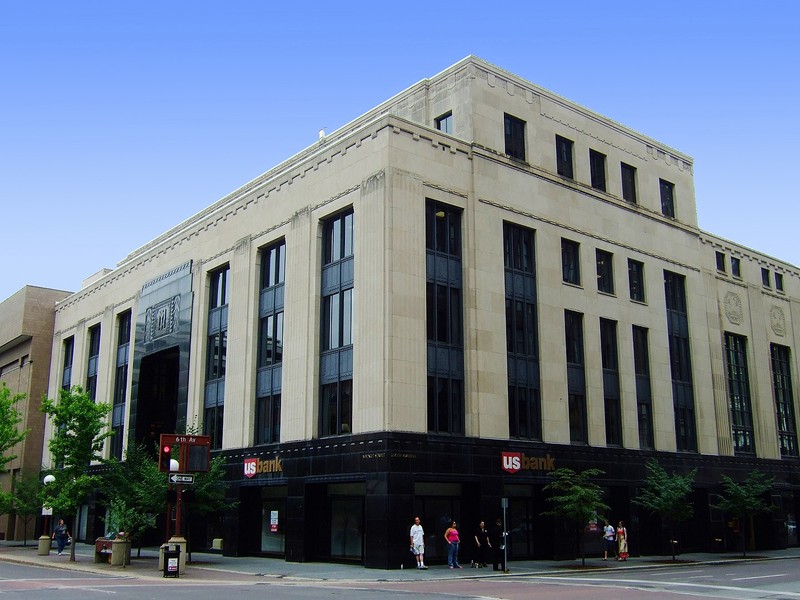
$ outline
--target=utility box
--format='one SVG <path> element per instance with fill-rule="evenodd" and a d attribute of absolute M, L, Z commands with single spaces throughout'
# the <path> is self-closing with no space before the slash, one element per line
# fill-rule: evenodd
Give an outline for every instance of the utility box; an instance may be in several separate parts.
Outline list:
<path fill-rule="evenodd" d="M 180 567 L 180 546 L 177 544 L 165 544 L 163 547 L 163 577 L 179 577 Z"/>

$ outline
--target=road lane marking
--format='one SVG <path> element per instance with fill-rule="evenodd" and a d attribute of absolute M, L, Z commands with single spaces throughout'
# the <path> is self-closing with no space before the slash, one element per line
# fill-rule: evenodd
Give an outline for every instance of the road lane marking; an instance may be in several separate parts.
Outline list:
<path fill-rule="evenodd" d="M 789 574 L 775 574 L 771 575 L 754 576 L 748 577 L 732 578 L 731 581 L 741 581 L 759 579 L 778 577 L 784 577 Z"/>
<path fill-rule="evenodd" d="M 608 586 L 615 583 L 623 587 L 644 586 L 652 588 L 657 585 L 663 586 L 665 588 L 673 587 L 680 588 L 694 588 L 714 590 L 720 590 L 751 593 L 764 590 L 735 586 L 713 585 L 698 583 L 685 583 L 668 581 L 652 580 L 622 579 L 590 578 L 579 578 L 544 576 L 538 576 L 533 578 L 543 581 L 552 580 L 567 582 L 574 584 L 579 585 L 579 582 L 588 582 Z M 790 598 L 800 598 L 800 593 L 796 592 L 777 590 L 769 590 L 769 595 L 774 596 L 780 595 Z"/>

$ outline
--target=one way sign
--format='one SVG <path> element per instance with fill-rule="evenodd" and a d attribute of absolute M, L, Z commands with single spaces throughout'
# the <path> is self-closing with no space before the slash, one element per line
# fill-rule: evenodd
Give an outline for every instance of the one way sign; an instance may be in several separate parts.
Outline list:
<path fill-rule="evenodd" d="M 169 483 L 174 484 L 194 484 L 194 474 L 189 474 L 171 473 L 169 476 Z"/>

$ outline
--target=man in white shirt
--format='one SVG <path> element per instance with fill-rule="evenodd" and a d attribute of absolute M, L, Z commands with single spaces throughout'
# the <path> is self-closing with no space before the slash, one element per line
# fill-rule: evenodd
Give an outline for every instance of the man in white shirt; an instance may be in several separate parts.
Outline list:
<path fill-rule="evenodd" d="M 418 569 L 427 569 L 424 563 L 424 530 L 420 523 L 420 518 L 415 516 L 414 523 L 410 529 L 410 543 L 411 551 L 416 557 Z"/>

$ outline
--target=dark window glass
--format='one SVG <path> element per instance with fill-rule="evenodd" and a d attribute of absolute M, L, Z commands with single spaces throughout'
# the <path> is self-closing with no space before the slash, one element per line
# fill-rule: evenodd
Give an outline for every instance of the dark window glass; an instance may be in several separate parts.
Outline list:
<path fill-rule="evenodd" d="M 668 271 L 664 271 L 669 347 L 675 417 L 676 443 L 678 451 L 697 451 L 697 446 L 689 335 L 688 331 L 689 327 L 686 303 L 685 280 L 683 276 Z"/>
<path fill-rule="evenodd" d="M 623 199 L 632 204 L 637 204 L 636 181 L 636 169 L 632 166 L 621 162 L 621 173 L 622 183 Z"/>
<path fill-rule="evenodd" d="M 212 449 L 218 449 L 222 447 L 223 429 L 224 405 L 220 405 L 204 409 L 204 434 L 210 436 L 211 446 Z"/>
<path fill-rule="evenodd" d="M 225 378 L 226 360 L 227 331 L 223 331 L 219 333 L 210 335 L 208 339 L 207 366 L 206 377 L 208 381 Z"/>
<path fill-rule="evenodd" d="M 321 397 L 321 435 L 326 436 L 347 434 L 352 432 L 352 380 L 343 380 L 322 386 Z"/>
<path fill-rule="evenodd" d="M 562 278 L 564 282 L 573 284 L 580 285 L 580 262 L 579 243 L 562 238 L 561 242 L 562 258 Z"/>
<path fill-rule="evenodd" d="M 74 337 L 70 337 L 63 340 L 63 353 L 62 385 L 62 389 L 70 389 L 71 385 L 71 374 L 73 362 L 74 346 Z"/>
<path fill-rule="evenodd" d="M 741 277 L 741 263 L 739 258 L 735 257 L 731 257 L 731 272 L 734 277 Z"/>
<path fill-rule="evenodd" d="M 629 258 L 628 263 L 629 287 L 630 299 L 636 301 L 641 302 L 645 302 L 644 275 L 644 263 Z"/>
<path fill-rule="evenodd" d="M 784 291 L 784 286 L 783 275 L 779 273 L 775 273 L 775 287 L 777 291 Z"/>
<path fill-rule="evenodd" d="M 86 377 L 86 392 L 92 400 L 96 399 L 98 371 L 98 365 L 100 346 L 100 324 L 89 328 L 89 353 Z"/>
<path fill-rule="evenodd" d="M 525 122 L 506 113 L 504 118 L 505 140 L 505 153 L 509 156 L 516 159 L 524 161 L 526 157 L 525 150 Z"/>
<path fill-rule="evenodd" d="M 285 282 L 285 255 L 286 249 L 285 242 L 281 241 L 262 250 L 261 273 L 261 290 L 267 289 Z"/>
<path fill-rule="evenodd" d="M 568 399 L 570 439 L 571 443 L 586 443 L 588 440 L 588 432 L 586 414 L 586 405 L 585 396 L 581 394 L 569 393 Z"/>
<path fill-rule="evenodd" d="M 597 289 L 601 292 L 610 294 L 614 294 L 613 265 L 613 254 L 602 250 L 596 250 Z"/>
<path fill-rule="evenodd" d="M 728 376 L 728 388 L 734 452 L 751 454 L 755 452 L 754 439 L 754 431 L 749 384 L 749 377 L 746 353 L 746 338 L 726 332 L 725 337 L 725 347 Z"/>
<path fill-rule="evenodd" d="M 461 264 L 461 210 L 452 206 L 429 200 L 426 205 L 426 243 L 427 259 L 426 282 L 426 313 L 428 356 L 428 431 L 439 433 L 463 434 L 465 420 L 463 374 L 463 310 Z"/>
<path fill-rule="evenodd" d="M 504 235 L 506 326 L 508 361 L 509 365 L 524 365 L 509 372 L 508 399 L 510 437 L 541 440 L 541 417 L 538 372 L 538 351 L 534 247 L 534 234 L 532 230 L 508 223 L 504 223 L 503 231 Z"/>
<path fill-rule="evenodd" d="M 606 155 L 591 149 L 589 152 L 590 164 L 591 184 L 593 188 L 603 191 L 606 191 Z"/>
<path fill-rule="evenodd" d="M 622 426 L 619 390 L 618 355 L 617 342 L 617 322 L 606 319 L 600 319 L 601 349 L 601 358 L 604 382 L 604 397 L 606 444 L 612 446 L 622 446 Z"/>
<path fill-rule="evenodd" d="M 323 256 L 323 264 L 330 264 L 353 255 L 354 249 L 354 213 L 350 210 L 325 221 L 323 228 L 324 251 Z"/>
<path fill-rule="evenodd" d="M 774 344 L 770 344 L 773 387 L 775 400 L 779 446 L 782 457 L 798 457 L 798 445 L 791 373 L 790 348 Z"/>
<path fill-rule="evenodd" d="M 654 449 L 654 437 L 650 373 L 649 364 L 648 329 L 637 326 L 632 326 L 633 345 L 637 400 L 637 414 L 640 449 Z"/>
<path fill-rule="evenodd" d="M 428 431 L 436 433 L 444 433 L 460 435 L 464 433 L 464 393 L 462 380 L 445 377 L 428 375 Z"/>
<path fill-rule="evenodd" d="M 583 342 L 582 314 L 570 311 L 565 311 L 565 330 L 566 352 L 566 360 L 568 364 L 577 365 L 584 365 Z"/>
<path fill-rule="evenodd" d="M 557 169 L 559 175 L 572 179 L 573 177 L 573 141 L 557 135 L 556 138 L 556 147 Z"/>
<path fill-rule="evenodd" d="M 674 195 L 674 184 L 666 180 L 660 179 L 660 193 L 662 214 L 668 217 L 675 218 Z"/>
<path fill-rule="evenodd" d="M 259 444 L 276 443 L 280 441 L 280 420 L 281 398 L 280 393 L 272 396 L 257 398 L 256 405 L 255 443 Z"/>
<path fill-rule="evenodd" d="M 228 304 L 229 286 L 229 266 L 210 273 L 210 308 L 217 308 Z"/>
<path fill-rule="evenodd" d="M 435 128 L 445 133 L 452 134 L 453 119 L 452 112 L 447 113 L 442 115 L 434 120 Z"/>
<path fill-rule="evenodd" d="M 127 384 L 129 353 L 132 319 L 132 314 L 130 310 L 119 314 L 117 318 L 117 353 L 112 414 L 112 430 L 114 434 L 110 439 L 110 452 L 111 456 L 121 460 L 123 455 L 124 427 L 124 420 L 127 391 Z"/>
<path fill-rule="evenodd" d="M 762 268 L 761 270 L 762 284 L 764 287 L 769 288 L 771 287 L 770 276 L 770 272 L 767 268 Z"/>
<path fill-rule="evenodd" d="M 724 253 L 717 251 L 715 255 L 716 255 L 716 270 L 722 273 L 726 273 L 726 258 Z"/>

